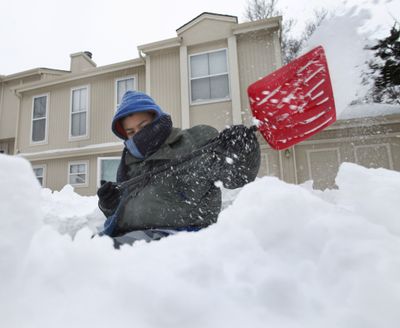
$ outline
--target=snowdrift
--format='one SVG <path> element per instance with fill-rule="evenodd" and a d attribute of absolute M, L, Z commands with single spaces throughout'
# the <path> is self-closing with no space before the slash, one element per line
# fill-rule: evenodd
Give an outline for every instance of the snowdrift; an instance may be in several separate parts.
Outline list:
<path fill-rule="evenodd" d="M 308 185 L 300 186 L 287 184 L 275 178 L 264 177 L 230 194 L 234 201 L 221 212 L 218 223 L 197 233 L 183 233 L 152 243 L 141 242 L 115 250 L 109 237 L 91 238 L 93 229 L 102 219 L 96 207 L 96 197 L 80 197 L 68 187 L 57 193 L 41 190 L 27 161 L 18 158 L 0 155 L 0 182 L 1 233 L 0 244 L 0 327 L 103 327 L 118 326 L 149 327 L 357 327 L 398 327 L 400 296 L 400 173 L 382 169 L 368 169 L 352 164 L 342 164 L 337 179 L 338 190 L 314 191 Z"/>

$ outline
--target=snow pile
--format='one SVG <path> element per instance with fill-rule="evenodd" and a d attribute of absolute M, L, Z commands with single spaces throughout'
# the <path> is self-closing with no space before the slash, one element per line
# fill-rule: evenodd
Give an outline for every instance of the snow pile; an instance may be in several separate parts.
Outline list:
<path fill-rule="evenodd" d="M 371 17 L 370 11 L 364 9 L 357 12 L 357 8 L 352 8 L 347 11 L 339 14 L 334 15 L 322 22 L 321 26 L 317 29 L 310 39 L 306 50 L 314 48 L 315 46 L 322 45 L 326 52 L 332 85 L 335 98 L 336 109 L 338 113 L 342 112 L 355 98 L 366 91 L 367 87 L 361 88 L 361 77 L 362 73 L 366 68 L 365 63 L 368 59 L 370 54 L 364 49 L 367 42 L 366 37 L 359 32 L 359 28 L 367 22 Z"/>
<path fill-rule="evenodd" d="M 38 206 L 40 199 L 40 186 L 34 175 L 29 162 L 25 160 L 6 156 L 0 154 L 0 211 L 1 215 L 0 222 L 0 268 L 1 278 L 7 281 L 17 273 L 20 263 L 18 260 L 27 252 L 32 236 L 41 224 L 41 210 Z M 6 283 L 0 290 L 7 286 Z"/>
<path fill-rule="evenodd" d="M 97 204 L 98 200 L 97 196 L 87 197 L 83 197 L 74 192 L 73 187 L 67 184 L 61 191 L 55 191 L 53 192 L 49 189 L 42 189 L 41 196 L 41 207 L 43 211 L 44 222 L 50 225 L 63 234 L 67 233 L 74 237 L 76 232 L 85 226 L 89 227 L 94 232 L 98 231 L 97 227 L 102 225 L 104 218 L 102 212 L 98 209 Z"/>
<path fill-rule="evenodd" d="M 308 42 L 304 50 L 304 53 L 319 45 L 323 46 L 326 52 L 335 100 L 337 113 L 340 114 L 353 101 L 357 99 L 362 99 L 370 89 L 372 81 L 363 81 L 363 77 L 362 73 L 369 70 L 367 63 L 373 56 L 373 52 L 366 49 L 366 47 L 376 43 L 376 39 L 389 35 L 389 31 L 395 22 L 394 18 L 400 14 L 400 7 L 396 1 L 392 0 L 360 0 L 356 2 L 350 1 L 345 1 L 326 19 L 322 23 L 316 30 Z"/>
<path fill-rule="evenodd" d="M 183 233 L 152 243 L 141 242 L 115 250 L 109 238 L 93 238 L 89 228 L 80 229 L 73 240 L 68 234 L 62 235 L 43 221 L 52 212 L 54 227 L 59 206 L 60 221 L 66 221 L 62 203 L 79 204 L 78 197 L 68 189 L 53 195 L 55 203 L 52 208 L 50 196 L 41 194 L 28 163 L 23 160 L 0 155 L 0 164 L 1 186 L 7 186 L 7 191 L 2 190 L 1 238 L 0 327 L 99 327 L 122 326 L 153 327 L 266 327 L 398 327 L 400 296 L 400 197 L 400 173 L 381 169 L 367 169 L 351 164 L 343 164 L 336 180 L 340 190 L 314 191 L 306 187 L 287 184 L 275 178 L 261 178 L 243 188 L 232 203 L 220 215 L 218 223 L 197 233 Z M 81 216 L 78 207 L 69 210 L 78 226 L 96 216 L 94 200 L 82 198 Z M 3 275 L 13 269 L 15 275 Z"/>
<path fill-rule="evenodd" d="M 400 114 L 400 106 L 398 105 L 385 104 L 375 103 L 369 104 L 358 104 L 349 106 L 337 116 L 339 120 L 344 120 L 357 118 L 372 117 Z"/>

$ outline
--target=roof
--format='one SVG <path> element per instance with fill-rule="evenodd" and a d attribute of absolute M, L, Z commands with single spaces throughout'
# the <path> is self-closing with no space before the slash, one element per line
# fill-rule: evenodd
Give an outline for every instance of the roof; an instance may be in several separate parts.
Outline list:
<path fill-rule="evenodd" d="M 202 13 L 180 27 L 175 31 L 179 34 L 181 34 L 180 33 L 201 21 L 207 18 L 213 18 L 219 20 L 223 20 L 230 21 L 237 24 L 238 23 L 238 19 L 236 16 L 220 14 L 208 12 L 204 12 Z"/>
<path fill-rule="evenodd" d="M 0 75 L 0 79 L 3 81 L 8 81 L 16 79 L 19 79 L 31 76 L 43 74 L 63 75 L 67 73 L 70 73 L 70 71 L 56 69 L 44 68 L 35 68 L 28 70 L 19 72 L 8 75 Z"/>
<path fill-rule="evenodd" d="M 77 73 L 72 73 L 66 74 L 50 80 L 43 80 L 23 85 L 14 89 L 19 93 L 37 89 L 40 88 L 68 82 L 73 81 L 79 79 L 86 78 L 109 73 L 119 70 L 131 68 L 145 65 L 143 58 L 137 58 L 135 59 L 129 60 L 104 66 L 96 67 L 92 69 Z"/>

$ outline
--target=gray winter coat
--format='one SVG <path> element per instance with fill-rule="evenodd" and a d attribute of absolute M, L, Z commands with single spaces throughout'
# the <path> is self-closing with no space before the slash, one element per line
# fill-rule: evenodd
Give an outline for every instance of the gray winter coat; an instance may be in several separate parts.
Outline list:
<path fill-rule="evenodd" d="M 118 236 L 134 230 L 155 229 L 196 229 L 208 226 L 216 221 L 221 208 L 221 190 L 215 186 L 215 181 L 222 181 L 226 188 L 234 189 L 254 180 L 258 172 L 260 161 L 260 152 L 259 145 L 254 135 L 251 144 L 241 148 L 235 147 L 229 147 L 217 141 L 213 147 L 177 166 L 172 167 L 166 171 L 139 182 L 131 188 L 128 199 L 120 211 L 113 235 Z M 186 130 L 174 128 L 166 141 L 158 151 L 143 160 L 133 157 L 129 152 L 125 151 L 121 161 L 119 172 L 119 180 L 131 179 L 152 171 L 172 161 L 190 154 L 206 145 L 218 135 L 217 130 L 209 126 L 200 125 Z M 110 211 L 104 213 L 110 216 Z"/>

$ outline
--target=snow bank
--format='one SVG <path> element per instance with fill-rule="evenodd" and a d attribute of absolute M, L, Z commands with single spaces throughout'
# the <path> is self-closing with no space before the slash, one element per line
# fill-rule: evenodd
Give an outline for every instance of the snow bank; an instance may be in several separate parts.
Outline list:
<path fill-rule="evenodd" d="M 2 190 L 1 238 L 0 327 L 100 327 L 121 326 L 154 327 L 323 327 L 398 327 L 400 296 L 400 234 L 399 223 L 400 203 L 400 173 L 381 169 L 373 170 L 350 164 L 342 164 L 337 178 L 338 190 L 314 191 L 306 187 L 287 184 L 275 178 L 264 177 L 229 195 L 235 200 L 220 215 L 218 223 L 197 233 L 183 233 L 152 243 L 141 242 L 114 250 L 110 238 L 93 238 L 89 228 L 80 229 L 73 240 L 69 234 L 62 234 L 53 228 L 66 227 L 64 223 L 68 214 L 77 226 L 90 225 L 98 219 L 94 199 L 77 196 L 68 189 L 56 194 L 41 193 L 28 163 L 21 159 L 0 155 L 0 162 L 1 186 L 8 186 L 7 191 Z M 80 204 L 71 210 L 67 204 Z M 15 275 L 3 275 L 12 269 Z M 51 225 L 44 223 L 52 216 Z M 62 224 L 56 225 L 57 215 Z M 76 230 L 71 222 L 72 233 Z"/>
<path fill-rule="evenodd" d="M 359 32 L 360 27 L 370 20 L 371 16 L 371 12 L 365 9 L 359 11 L 354 7 L 347 10 L 341 13 L 338 13 L 323 21 L 308 42 L 306 50 L 314 48 L 315 46 L 322 45 L 325 50 L 327 58 L 335 101 L 337 113 L 341 113 L 347 106 L 361 94 L 365 94 L 367 87 L 362 87 L 362 73 L 366 68 L 365 63 L 371 55 L 364 49 L 367 42 L 366 36 Z"/>
<path fill-rule="evenodd" d="M 373 81 L 363 81 L 363 77 L 362 73 L 368 70 L 367 62 L 373 57 L 373 52 L 366 49 L 369 46 L 376 44 L 377 39 L 388 36 L 390 29 L 396 21 L 394 21 L 400 14 L 400 9 L 399 2 L 394 0 L 359 0 L 355 1 L 345 1 L 336 8 L 334 12 L 329 15 L 316 30 L 308 42 L 303 52 L 306 52 L 319 45 L 323 46 L 326 52 L 335 100 L 337 113 L 339 114 L 344 111 L 351 102 L 357 99 L 362 99 L 367 93 Z"/>
<path fill-rule="evenodd" d="M 373 117 L 391 115 L 400 114 L 400 106 L 398 105 L 385 104 L 375 103 L 369 104 L 358 104 L 349 106 L 337 116 L 339 120 L 344 120 L 358 118 Z"/>

